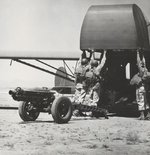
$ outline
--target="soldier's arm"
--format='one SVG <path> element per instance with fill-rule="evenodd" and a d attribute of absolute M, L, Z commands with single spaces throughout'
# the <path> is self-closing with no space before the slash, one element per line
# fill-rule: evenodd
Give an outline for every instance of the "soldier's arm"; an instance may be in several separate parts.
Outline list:
<path fill-rule="evenodd" d="M 142 61 L 144 65 L 144 67 L 146 67 L 146 63 L 144 55 Z"/>
<path fill-rule="evenodd" d="M 137 64 L 139 70 L 141 67 L 141 61 L 139 51 L 137 51 Z"/>
<path fill-rule="evenodd" d="M 90 57 L 89 64 L 92 64 L 91 63 L 94 59 L 94 51 L 91 51 L 90 53 Z M 89 66 L 90 66 L 91 65 L 89 65 Z"/>
<path fill-rule="evenodd" d="M 82 57 L 81 55 L 78 61 L 77 66 L 80 66 L 81 64 Z"/>
<path fill-rule="evenodd" d="M 90 63 L 91 58 L 93 54 L 91 51 L 89 57 L 87 57 L 87 58 Z"/>
<path fill-rule="evenodd" d="M 75 84 L 77 80 L 76 77 L 77 79 L 76 75 L 78 68 L 82 67 L 81 66 L 81 63 L 83 55 L 83 53 L 82 53 L 78 61 L 77 61 L 74 73 L 75 77 Z"/>
<path fill-rule="evenodd" d="M 83 51 L 78 61 L 77 66 L 77 67 L 81 66 L 81 62 L 83 58 L 86 58 L 86 54 L 85 51 Z"/>
<path fill-rule="evenodd" d="M 142 60 L 141 60 L 139 51 L 137 51 L 137 64 L 139 72 L 141 75 L 143 73 L 143 69 L 144 67 L 146 71 L 147 70 L 146 65 L 146 63 L 144 55 L 142 55 Z"/>
<path fill-rule="evenodd" d="M 106 51 L 104 51 L 103 57 L 101 61 L 101 62 L 96 69 L 97 74 L 100 74 L 100 72 L 104 65 L 106 61 Z"/>
<path fill-rule="evenodd" d="M 83 51 L 81 56 L 82 60 L 84 58 L 86 58 L 86 51 Z"/>

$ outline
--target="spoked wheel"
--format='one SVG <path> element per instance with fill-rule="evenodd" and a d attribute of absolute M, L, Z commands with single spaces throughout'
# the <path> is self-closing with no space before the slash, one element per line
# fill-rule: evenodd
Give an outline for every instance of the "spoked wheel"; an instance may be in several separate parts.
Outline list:
<path fill-rule="evenodd" d="M 24 102 L 20 102 L 19 109 L 19 114 L 22 120 L 25 121 L 35 121 L 38 117 L 40 113 L 38 110 L 37 112 L 32 103 L 33 102 L 26 101 L 22 101 Z"/>
<path fill-rule="evenodd" d="M 55 122 L 60 124 L 63 123 L 69 123 L 67 122 L 71 119 L 72 113 L 72 105 L 70 99 L 66 97 L 62 96 L 63 97 L 60 97 L 55 100 L 54 101 L 52 105 L 51 110 L 52 116 Z"/>

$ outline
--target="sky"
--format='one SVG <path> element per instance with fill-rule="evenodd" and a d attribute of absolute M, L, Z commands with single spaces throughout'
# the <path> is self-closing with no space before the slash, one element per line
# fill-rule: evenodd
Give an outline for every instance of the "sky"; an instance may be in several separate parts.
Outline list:
<path fill-rule="evenodd" d="M 56 0 L 0 0 L 0 52 L 13 52 L 17 51 L 21 52 L 25 54 L 32 52 L 39 53 L 43 54 L 48 51 L 59 52 L 72 51 L 80 53 L 80 32 L 83 20 L 86 13 L 88 9 L 91 5 L 118 4 L 131 4 L 135 3 L 140 7 L 144 14 L 146 18 L 150 21 L 150 0 Z M 10 67 L 10 60 L 0 60 L 0 70 L 1 74 L 0 79 L 0 87 L 15 87 L 19 86 L 24 87 L 43 87 L 41 86 L 52 87 L 54 84 L 54 76 L 23 65 L 14 61 Z M 58 67 L 64 64 L 59 61 L 50 61 L 46 61 L 46 62 L 57 67 Z M 75 62 L 69 62 L 68 64 L 73 71 Z M 36 64 L 34 60 L 33 59 L 33 63 Z"/>

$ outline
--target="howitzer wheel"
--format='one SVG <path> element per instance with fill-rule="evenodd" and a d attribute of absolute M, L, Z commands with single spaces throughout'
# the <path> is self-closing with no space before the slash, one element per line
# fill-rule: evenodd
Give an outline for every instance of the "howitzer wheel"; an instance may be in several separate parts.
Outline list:
<path fill-rule="evenodd" d="M 72 113 L 72 105 L 70 99 L 64 96 L 63 96 L 61 97 L 60 97 L 54 100 L 53 104 L 52 105 L 51 110 L 52 116 L 55 122 L 60 124 L 65 123 L 69 123 L 67 122 L 71 119 Z"/>
<path fill-rule="evenodd" d="M 31 102 L 27 101 L 22 101 L 21 103 L 20 101 L 19 110 L 19 114 L 22 120 L 25 121 L 35 121 L 38 117 L 40 113 L 38 110 L 37 112 L 35 108 L 34 110 L 33 104 Z"/>

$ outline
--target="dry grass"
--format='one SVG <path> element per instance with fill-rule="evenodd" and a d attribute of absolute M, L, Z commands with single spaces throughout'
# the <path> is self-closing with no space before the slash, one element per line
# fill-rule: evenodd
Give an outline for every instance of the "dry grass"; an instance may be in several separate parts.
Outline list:
<path fill-rule="evenodd" d="M 14 144 L 9 142 L 5 143 L 7 144 L 4 144 L 5 147 L 10 147 L 8 148 L 12 149 L 14 148 Z"/>
<path fill-rule="evenodd" d="M 130 145 L 134 144 L 138 144 L 140 141 L 140 139 L 138 133 L 134 131 L 131 131 L 130 133 L 129 131 L 126 138 L 127 144 L 132 144 Z"/>
<path fill-rule="evenodd" d="M 106 144 L 104 144 L 103 143 L 102 148 L 106 148 L 106 149 L 110 147 Z"/>

